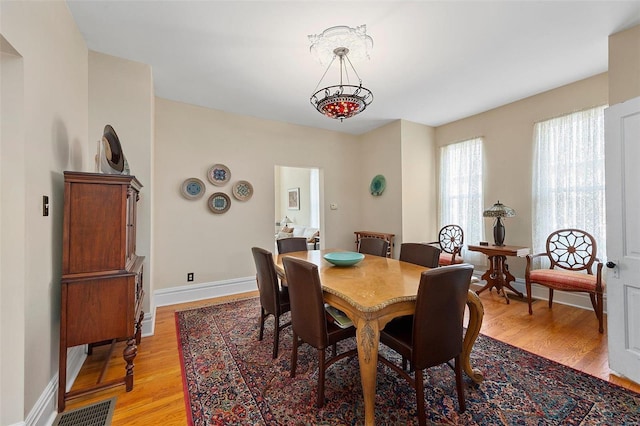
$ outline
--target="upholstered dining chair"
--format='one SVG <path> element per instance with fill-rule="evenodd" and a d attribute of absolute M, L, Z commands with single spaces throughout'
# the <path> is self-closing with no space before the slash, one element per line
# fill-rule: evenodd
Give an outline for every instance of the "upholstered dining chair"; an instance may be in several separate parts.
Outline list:
<path fill-rule="evenodd" d="M 316 349 L 319 362 L 317 397 L 316 405 L 320 409 L 324 404 L 324 392 L 325 372 L 334 363 L 346 357 L 357 355 L 357 349 L 353 349 L 337 354 L 337 343 L 341 341 L 355 336 L 355 328 L 351 326 L 346 328 L 341 328 L 327 320 L 319 275 L 317 266 L 303 260 L 290 257 L 283 257 L 283 263 L 289 287 L 291 303 L 291 313 L 293 336 L 293 344 L 290 376 L 295 377 L 297 365 L 298 347 L 301 341 L 307 343 Z M 327 359 L 325 357 L 326 348 L 333 346 L 333 356 Z"/>
<path fill-rule="evenodd" d="M 554 290 L 588 293 L 597 318 L 599 323 L 599 332 L 603 334 L 603 295 L 605 283 L 602 278 L 602 264 L 597 257 L 597 246 L 594 237 L 585 231 L 577 229 L 561 229 L 550 234 L 547 239 L 545 252 L 526 256 L 525 279 L 529 312 L 532 316 L 532 284 L 539 284 L 549 289 L 548 307 L 552 308 Z M 548 268 L 534 269 L 534 258 L 547 258 L 549 264 Z M 596 274 L 592 273 L 595 264 Z"/>
<path fill-rule="evenodd" d="M 279 339 L 280 331 L 291 324 L 290 321 L 280 325 L 280 316 L 290 311 L 290 304 L 288 290 L 279 286 L 278 277 L 276 272 L 272 253 L 264 249 L 257 247 L 253 247 L 252 250 L 257 273 L 257 282 L 261 304 L 259 340 L 263 340 L 265 318 L 270 315 L 274 315 L 274 333 L 273 352 L 272 357 L 275 359 L 278 355 Z"/>
<path fill-rule="evenodd" d="M 439 266 L 439 262 L 441 250 L 438 248 L 432 245 L 420 243 L 401 243 L 399 260 L 430 268 L 436 268 Z"/>
<path fill-rule="evenodd" d="M 464 233 L 462 229 L 459 225 L 451 224 L 445 226 L 440 229 L 439 234 L 438 241 L 431 242 L 427 244 L 437 245 L 441 251 L 439 262 L 440 266 L 463 263 L 461 251 L 463 247 L 464 239 Z"/>
<path fill-rule="evenodd" d="M 277 244 L 278 253 L 281 254 L 292 252 L 301 251 L 308 251 L 307 238 L 303 237 L 291 237 L 289 238 L 284 238 L 276 240 Z"/>
<path fill-rule="evenodd" d="M 409 382 L 416 392 L 419 425 L 426 425 L 423 370 L 438 365 L 446 363 L 455 371 L 456 386 L 460 413 L 465 412 L 465 401 L 462 378 L 462 369 L 460 358 L 463 346 L 463 321 L 468 292 L 473 266 L 468 264 L 460 264 L 431 269 L 422 273 L 417 294 L 415 314 L 398 318 L 388 323 L 380 333 L 380 341 L 401 355 L 405 367 L 407 358 L 415 372 L 414 379 L 402 368 L 380 355 L 378 359 Z M 449 362 L 454 359 L 453 367 Z"/>
<path fill-rule="evenodd" d="M 389 246 L 388 241 L 378 238 L 367 237 L 363 237 L 359 239 L 358 250 L 359 253 L 368 254 L 384 257 L 386 257 Z"/>

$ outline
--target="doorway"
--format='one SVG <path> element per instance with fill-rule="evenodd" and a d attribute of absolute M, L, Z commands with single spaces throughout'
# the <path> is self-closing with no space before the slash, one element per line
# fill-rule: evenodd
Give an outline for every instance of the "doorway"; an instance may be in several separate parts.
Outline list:
<path fill-rule="evenodd" d="M 316 229 L 322 234 L 321 195 L 321 174 L 319 168 L 280 166 L 275 166 L 274 176 L 275 192 L 275 210 L 274 215 L 276 228 L 276 232 L 280 231 L 285 225 L 290 228 L 305 228 Z"/>

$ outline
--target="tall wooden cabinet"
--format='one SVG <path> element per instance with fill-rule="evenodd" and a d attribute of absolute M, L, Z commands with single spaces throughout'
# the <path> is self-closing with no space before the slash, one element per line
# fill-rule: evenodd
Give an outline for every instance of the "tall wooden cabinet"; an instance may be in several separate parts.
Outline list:
<path fill-rule="evenodd" d="M 64 172 L 64 209 L 62 263 L 58 412 L 64 411 L 66 400 L 92 392 L 123 384 L 128 392 L 133 389 L 133 361 L 136 355 L 141 333 L 143 290 L 143 257 L 136 255 L 136 221 L 137 203 L 142 186 L 135 176 L 74 172 Z M 123 378 L 107 381 L 103 380 L 106 370 L 106 364 L 95 386 L 66 393 L 67 348 L 87 344 L 91 350 L 94 345 L 109 343 L 113 345 L 118 341 L 126 341 L 123 357 L 126 362 Z"/>

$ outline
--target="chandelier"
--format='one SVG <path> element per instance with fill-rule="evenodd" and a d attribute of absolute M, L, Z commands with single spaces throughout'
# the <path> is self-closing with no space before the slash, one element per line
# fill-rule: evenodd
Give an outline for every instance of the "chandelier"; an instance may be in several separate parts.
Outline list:
<path fill-rule="evenodd" d="M 333 47 L 331 60 L 325 72 L 318 83 L 314 92 L 310 98 L 310 102 L 317 111 L 330 118 L 343 120 L 354 116 L 365 110 L 368 105 L 373 101 L 373 93 L 368 89 L 362 86 L 362 82 L 349 57 L 350 50 L 349 46 L 368 59 L 368 50 L 372 45 L 372 38 L 366 35 L 366 25 L 355 28 L 343 26 L 329 28 L 319 35 L 308 36 L 312 43 L 310 49 L 322 63 L 327 56 L 328 48 Z M 328 86 L 318 90 L 324 78 L 337 58 L 338 59 L 340 80 L 338 84 Z M 358 85 L 350 84 L 349 66 L 358 81 Z"/>

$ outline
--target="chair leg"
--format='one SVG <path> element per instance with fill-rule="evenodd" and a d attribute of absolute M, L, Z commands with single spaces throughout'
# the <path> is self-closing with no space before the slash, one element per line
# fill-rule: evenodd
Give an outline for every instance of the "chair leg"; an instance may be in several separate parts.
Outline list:
<path fill-rule="evenodd" d="M 266 317 L 265 311 L 263 307 L 261 307 L 260 318 L 260 325 L 259 336 L 258 340 L 261 341 L 263 338 L 264 329 L 264 325 L 265 315 Z"/>
<path fill-rule="evenodd" d="M 465 398 L 464 393 L 462 377 L 462 371 L 460 359 L 460 355 L 455 357 L 454 363 L 454 367 L 456 379 L 456 384 L 459 406 L 459 412 L 463 414 L 466 409 Z"/>
<path fill-rule="evenodd" d="M 603 333 L 604 330 L 603 325 L 603 297 L 602 293 L 589 293 L 589 294 L 594 311 L 599 322 L 599 333 Z"/>
<path fill-rule="evenodd" d="M 532 315 L 532 294 L 531 283 L 527 278 L 526 283 L 527 300 L 528 304 L 529 314 Z"/>
<path fill-rule="evenodd" d="M 415 384 L 417 407 L 418 420 L 420 426 L 426 426 L 425 402 L 424 399 L 424 385 L 423 370 L 416 369 L 415 374 Z"/>
<path fill-rule="evenodd" d="M 275 315 L 274 316 L 274 342 L 272 358 L 274 359 L 277 358 L 278 354 L 279 342 L 279 334 L 280 330 L 279 321 L 279 316 Z"/>
<path fill-rule="evenodd" d="M 552 307 L 554 293 L 554 290 L 551 288 L 549 288 L 549 298 L 548 303 L 550 310 Z"/>
<path fill-rule="evenodd" d="M 325 349 L 317 349 L 319 364 L 318 384 L 317 395 L 317 408 L 322 408 L 324 404 L 324 396 L 325 368 L 326 370 L 325 363 Z"/>
<path fill-rule="evenodd" d="M 291 364 L 290 377 L 295 377 L 297 365 L 298 345 L 298 337 L 294 331 L 293 333 L 293 343 L 291 359 Z"/>

